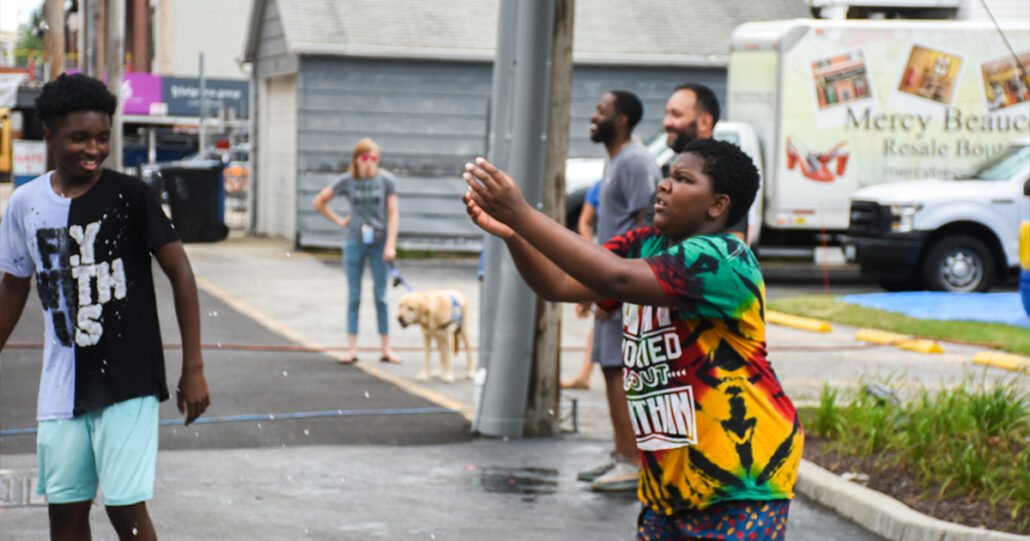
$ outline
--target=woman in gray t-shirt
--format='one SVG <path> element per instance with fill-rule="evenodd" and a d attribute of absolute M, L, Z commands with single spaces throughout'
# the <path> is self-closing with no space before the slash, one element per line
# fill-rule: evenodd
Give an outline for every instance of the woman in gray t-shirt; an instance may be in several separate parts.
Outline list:
<path fill-rule="evenodd" d="M 357 361 L 358 310 L 360 305 L 361 283 L 366 259 L 370 262 L 374 283 L 374 296 L 382 348 L 381 362 L 401 363 L 390 345 L 388 333 L 389 324 L 386 291 L 388 273 L 387 264 L 394 261 L 399 219 L 396 189 L 393 175 L 379 168 L 380 149 L 371 139 L 365 138 L 358 142 L 354 149 L 347 173 L 340 176 L 329 186 L 320 191 L 313 201 L 313 206 L 328 219 L 346 230 L 343 251 L 343 261 L 349 284 L 348 315 L 348 334 L 349 350 L 338 362 L 345 364 Z M 327 206 L 335 196 L 343 196 L 350 205 L 350 212 L 342 217 Z"/>

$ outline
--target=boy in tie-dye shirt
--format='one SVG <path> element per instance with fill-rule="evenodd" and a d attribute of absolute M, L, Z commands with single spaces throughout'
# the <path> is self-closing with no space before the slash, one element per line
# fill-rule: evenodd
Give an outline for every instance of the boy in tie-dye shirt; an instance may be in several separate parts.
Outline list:
<path fill-rule="evenodd" d="M 524 279 L 544 299 L 571 302 L 606 299 L 601 307 L 622 310 L 624 325 L 623 362 L 628 405 L 643 463 L 638 493 L 643 506 L 638 522 L 638 540 L 691 539 L 782 539 L 803 445 L 803 434 L 794 406 L 784 392 L 765 356 L 764 284 L 756 258 L 743 242 L 724 230 L 746 213 L 758 189 L 758 175 L 752 161 L 733 144 L 703 139 L 688 145 L 672 164 L 669 176 L 657 188 L 654 227 L 638 229 L 612 239 L 602 249 L 582 241 L 527 205 L 511 178 L 484 160 L 469 165 L 465 176 L 470 188 L 464 199 L 470 216 L 481 228 L 504 239 Z"/>

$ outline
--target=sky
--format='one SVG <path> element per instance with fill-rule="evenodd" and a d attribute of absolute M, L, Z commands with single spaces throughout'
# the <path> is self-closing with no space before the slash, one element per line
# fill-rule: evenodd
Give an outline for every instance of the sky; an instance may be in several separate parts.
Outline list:
<path fill-rule="evenodd" d="M 43 3 L 43 0 L 4 0 L 0 2 L 0 30 L 5 31 L 15 31 L 20 24 L 27 22 L 32 11 Z"/>

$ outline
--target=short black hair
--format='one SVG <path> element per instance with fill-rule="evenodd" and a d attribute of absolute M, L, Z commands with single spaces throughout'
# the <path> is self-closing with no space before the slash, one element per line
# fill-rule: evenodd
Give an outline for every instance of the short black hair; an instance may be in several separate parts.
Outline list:
<path fill-rule="evenodd" d="M 117 105 L 117 99 L 101 81 L 81 74 L 61 74 L 56 79 L 45 84 L 40 94 L 35 100 L 36 114 L 50 131 L 56 131 L 70 113 L 82 111 L 99 111 L 113 118 Z"/>
<path fill-rule="evenodd" d="M 696 100 L 695 105 L 700 111 L 710 114 L 713 118 L 712 126 L 714 127 L 720 118 L 721 111 L 718 99 L 713 90 L 704 84 L 696 83 L 686 83 L 676 87 L 675 92 L 682 90 L 690 90 L 695 94 Z"/>
<path fill-rule="evenodd" d="M 633 132 L 632 131 L 643 116 L 643 105 L 638 96 L 631 92 L 622 90 L 614 90 L 609 92 L 615 97 L 615 106 L 616 114 L 622 114 L 627 115 L 629 132 Z"/>
<path fill-rule="evenodd" d="M 759 187 L 759 173 L 752 159 L 734 143 L 708 138 L 693 141 L 685 146 L 680 154 L 693 153 L 699 156 L 703 161 L 702 172 L 711 179 L 714 192 L 728 195 L 730 199 L 730 208 L 727 222 L 727 226 L 738 223 L 748 212 L 757 194 Z"/>

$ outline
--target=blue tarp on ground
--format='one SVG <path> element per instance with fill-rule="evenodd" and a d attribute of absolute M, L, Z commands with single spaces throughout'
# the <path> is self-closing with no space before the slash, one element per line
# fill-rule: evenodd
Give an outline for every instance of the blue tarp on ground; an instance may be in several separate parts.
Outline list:
<path fill-rule="evenodd" d="M 1030 328 L 1030 317 L 1024 312 L 1019 293 L 956 293 L 917 291 L 915 292 L 902 292 L 849 295 L 838 298 L 844 302 L 899 313 L 920 319 L 953 320 L 966 320 L 1001 323 Z"/>

